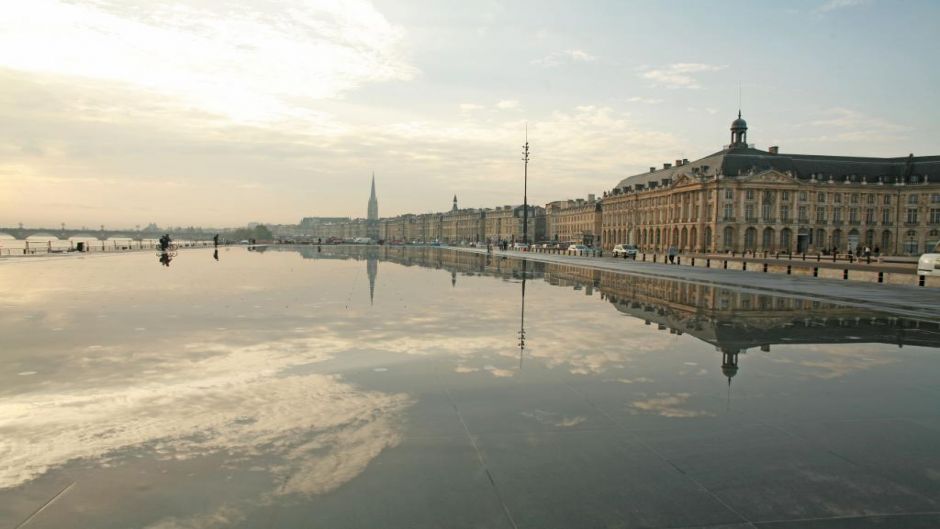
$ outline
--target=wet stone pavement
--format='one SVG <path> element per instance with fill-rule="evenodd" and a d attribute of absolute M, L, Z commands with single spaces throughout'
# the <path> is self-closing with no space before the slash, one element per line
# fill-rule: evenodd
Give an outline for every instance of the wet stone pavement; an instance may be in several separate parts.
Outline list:
<path fill-rule="evenodd" d="M 854 306 L 656 277 L 429 248 L 325 246 L 181 251 L 167 263 L 148 253 L 0 262 L 0 334 L 0 528 L 212 528 L 216 527 L 391 528 L 863 528 L 940 527 L 940 321 Z"/>

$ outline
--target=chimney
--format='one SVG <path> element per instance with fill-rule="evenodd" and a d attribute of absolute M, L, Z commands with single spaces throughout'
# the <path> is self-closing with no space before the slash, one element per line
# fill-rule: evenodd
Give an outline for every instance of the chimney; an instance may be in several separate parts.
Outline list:
<path fill-rule="evenodd" d="M 676 161 L 675 159 L 675 166 L 677 167 L 682 166 L 682 161 L 681 159 L 677 159 Z"/>
<path fill-rule="evenodd" d="M 663 169 L 668 169 L 672 167 L 672 164 L 668 163 L 664 163 L 663 165 Z"/>
<path fill-rule="evenodd" d="M 773 146 L 769 147 L 768 152 L 769 150 L 769 154 L 776 155 L 777 155 L 779 151 L 779 147 L 775 145 L 776 146 Z"/>
<path fill-rule="evenodd" d="M 590 202 L 594 202 L 595 200 L 595 194 L 588 194 L 588 201 Z"/>
<path fill-rule="evenodd" d="M 650 167 L 649 170 L 650 173 L 652 173 L 656 171 L 656 168 L 654 167 Z"/>
<path fill-rule="evenodd" d="M 682 161 L 682 165 L 685 165 L 689 163 L 688 159 L 683 159 Z"/>

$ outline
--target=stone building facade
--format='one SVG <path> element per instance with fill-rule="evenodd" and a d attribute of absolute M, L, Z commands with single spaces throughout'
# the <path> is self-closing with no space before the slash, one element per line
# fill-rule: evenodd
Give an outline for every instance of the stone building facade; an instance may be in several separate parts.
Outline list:
<path fill-rule="evenodd" d="M 878 158 L 783 154 L 775 146 L 764 152 L 746 143 L 747 123 L 739 116 L 731 126 L 731 143 L 721 151 L 696 161 L 680 160 L 625 179 L 602 198 L 601 231 L 603 245 L 608 248 L 619 243 L 632 243 L 647 251 L 662 251 L 672 246 L 688 252 L 766 251 L 773 252 L 857 251 L 866 246 L 885 254 L 917 255 L 940 241 L 940 156 Z"/>
<path fill-rule="evenodd" d="M 484 241 L 495 243 L 502 241 L 506 241 L 511 243 L 523 241 L 524 209 L 522 205 L 513 206 L 508 205 L 485 210 L 484 215 Z M 545 211 L 542 207 L 529 205 L 528 210 L 528 223 L 527 236 L 529 244 L 545 240 Z"/>
<path fill-rule="evenodd" d="M 584 199 L 565 200 L 550 202 L 545 206 L 546 224 L 546 238 L 551 241 L 575 243 L 592 245 L 600 243 L 602 219 L 602 201 L 597 200 L 593 194 Z"/>

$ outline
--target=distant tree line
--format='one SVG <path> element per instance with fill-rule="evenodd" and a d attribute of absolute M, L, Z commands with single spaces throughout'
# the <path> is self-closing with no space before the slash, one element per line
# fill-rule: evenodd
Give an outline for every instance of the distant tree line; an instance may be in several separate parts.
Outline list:
<path fill-rule="evenodd" d="M 248 240 L 253 239 L 261 241 L 264 240 L 273 240 L 274 236 L 270 230 L 264 225 L 258 225 L 253 228 L 240 228 L 224 234 L 225 238 L 232 241 Z"/>

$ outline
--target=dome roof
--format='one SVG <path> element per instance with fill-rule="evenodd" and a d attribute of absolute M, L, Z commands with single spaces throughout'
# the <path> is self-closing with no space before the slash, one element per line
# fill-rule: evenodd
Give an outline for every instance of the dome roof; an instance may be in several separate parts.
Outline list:
<path fill-rule="evenodd" d="M 741 113 L 739 110 L 738 118 L 733 121 L 731 125 L 731 129 L 746 129 L 747 125 L 746 121 L 741 117 Z"/>
<path fill-rule="evenodd" d="M 738 370 L 737 366 L 730 365 L 722 365 L 721 370 L 723 374 L 729 379 L 733 377 L 737 374 Z"/>

